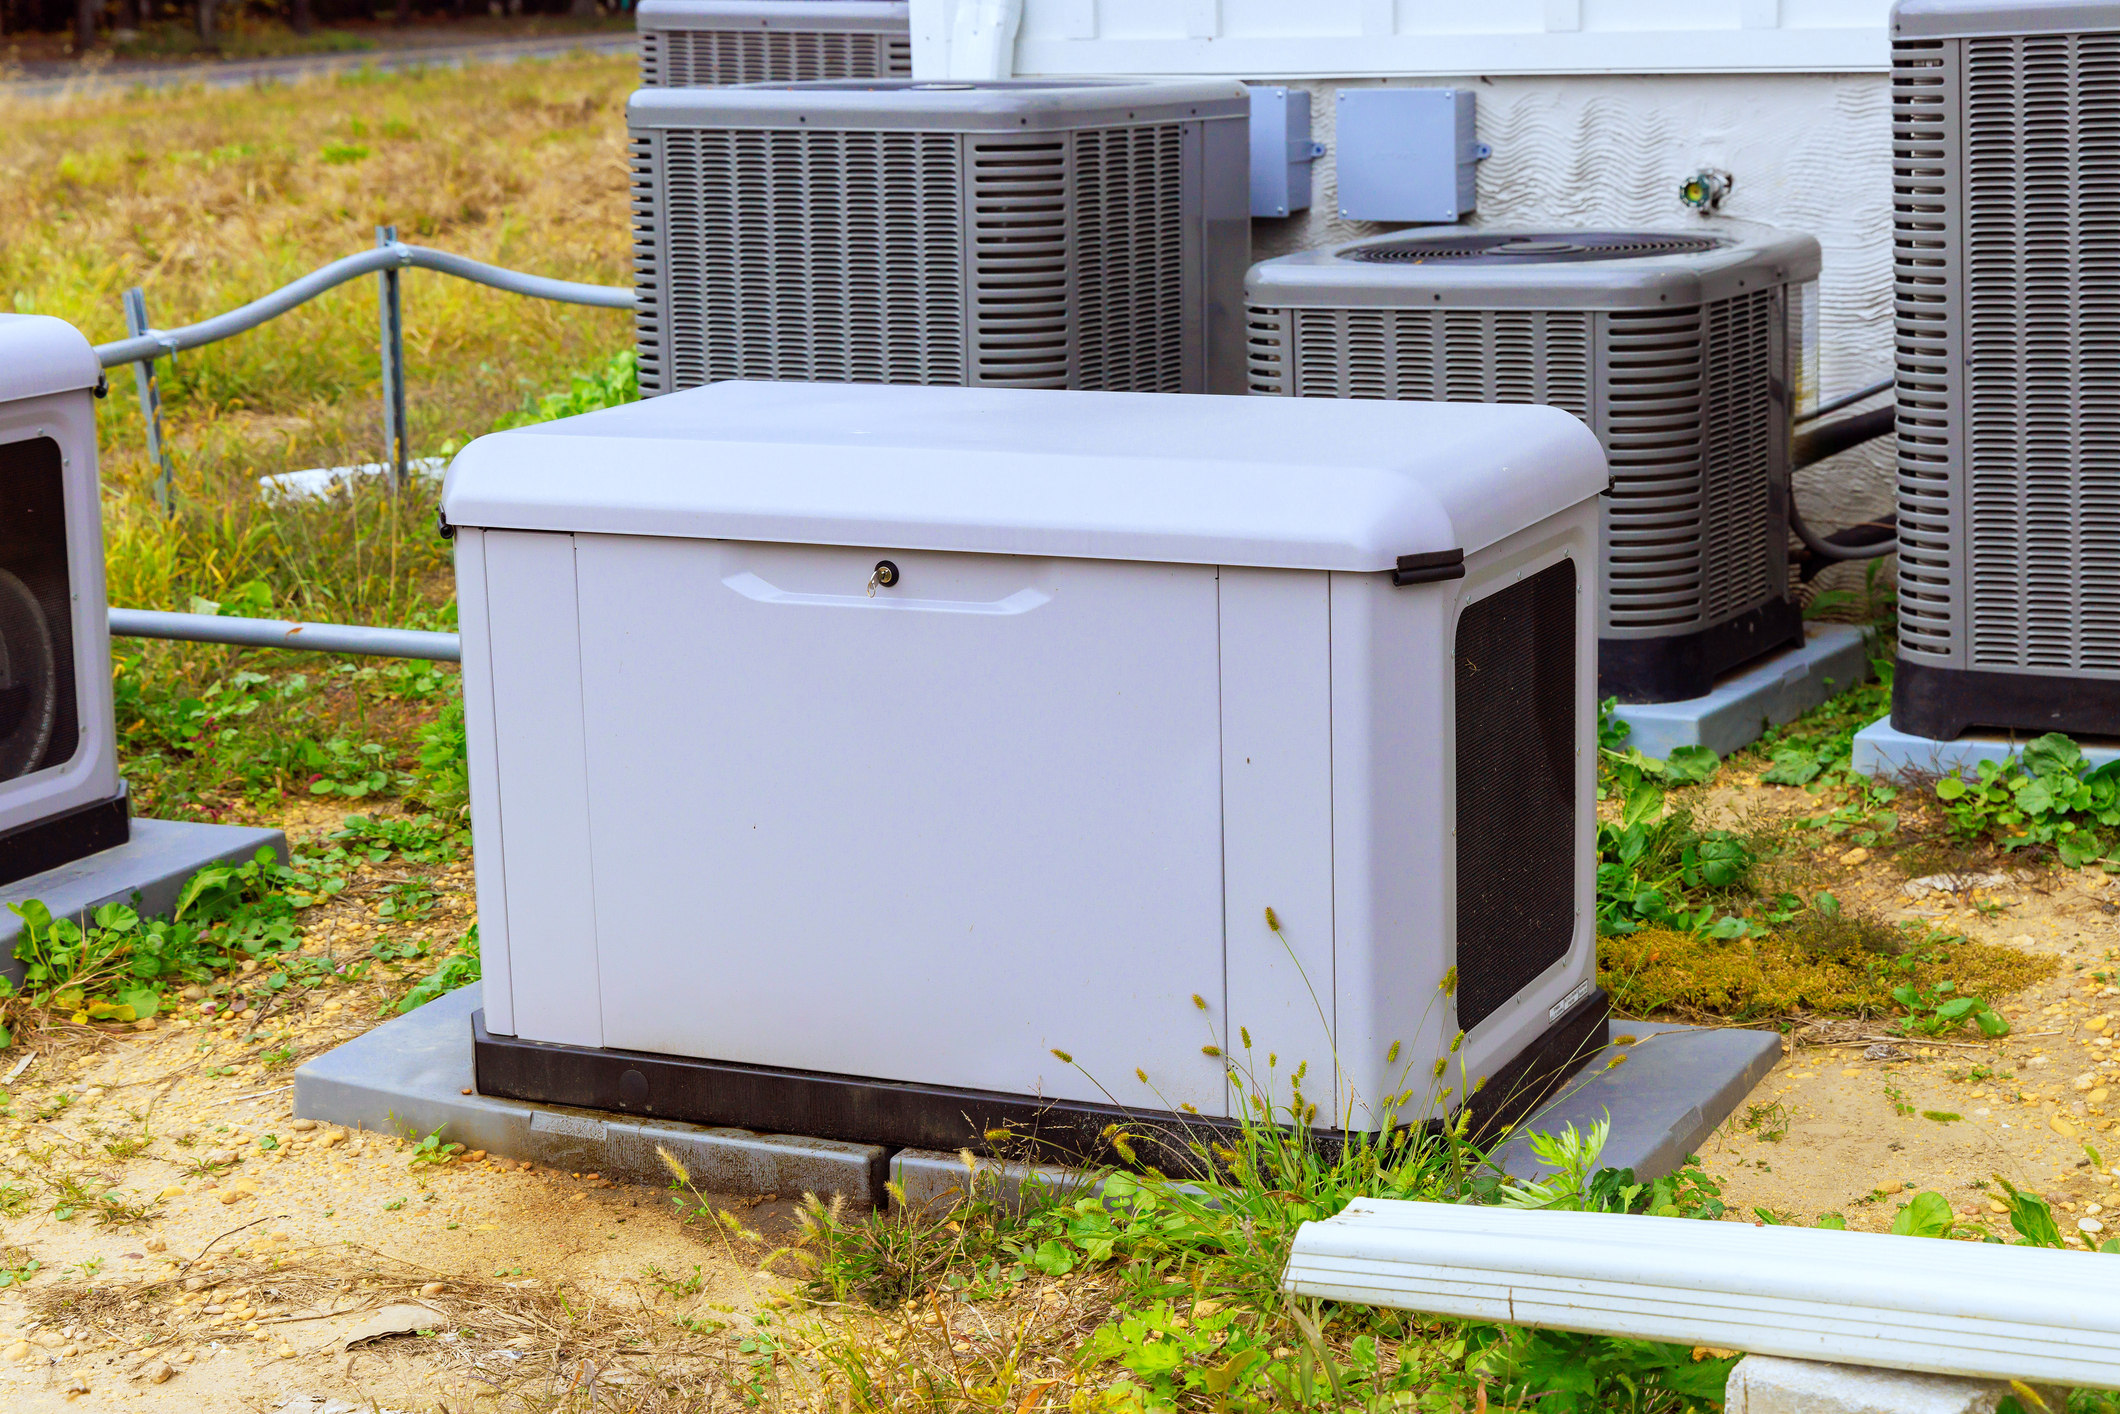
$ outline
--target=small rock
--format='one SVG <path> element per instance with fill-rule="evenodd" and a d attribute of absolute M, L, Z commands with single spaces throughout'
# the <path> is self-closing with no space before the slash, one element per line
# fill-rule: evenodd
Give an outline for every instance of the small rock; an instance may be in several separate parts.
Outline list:
<path fill-rule="evenodd" d="M 291 1122 L 290 1129 L 299 1132 L 307 1132 L 317 1128 L 317 1123 L 314 1119 L 304 1118 L 298 1118 Z"/>
<path fill-rule="evenodd" d="M 25 1341 L 17 1341 L 6 1352 L 6 1358 L 12 1362 L 22 1363 L 31 1359 L 34 1354 L 33 1348 Z"/>
<path fill-rule="evenodd" d="M 347 1139 L 346 1131 L 335 1129 L 324 1133 L 317 1141 L 323 1147 L 329 1147 L 343 1142 Z"/>
<path fill-rule="evenodd" d="M 149 1382 L 158 1385 L 167 1382 L 176 1372 L 173 1366 L 166 1361 L 157 1361 L 143 1369 L 141 1373 Z"/>
<path fill-rule="evenodd" d="M 2032 1067 L 2044 1067 L 2051 1064 L 2051 1058 L 2044 1055 L 2036 1055 L 2029 1060 L 2028 1065 Z"/>
<path fill-rule="evenodd" d="M 188 1277 L 182 1283 L 184 1290 L 194 1292 L 206 1289 L 209 1283 L 204 1277 Z"/>
<path fill-rule="evenodd" d="M 165 1251 L 167 1247 L 167 1240 L 157 1237 L 146 1239 L 143 1245 L 146 1251 L 152 1253 L 159 1253 Z"/>
<path fill-rule="evenodd" d="M 1862 1054 L 1863 1059 L 1871 1061 L 1879 1061 L 1904 1058 L 1904 1053 L 1891 1044 L 1879 1043 L 1867 1047 Z"/>
<path fill-rule="evenodd" d="M 251 1195 L 248 1191 L 240 1188 L 231 1188 L 220 1191 L 216 1196 L 223 1205 L 232 1205 Z"/>
<path fill-rule="evenodd" d="M 1902 1191 L 1906 1185 L 1901 1181 L 1892 1180 L 1877 1186 L 1877 1192 L 1887 1196 L 1896 1194 Z"/>
<path fill-rule="evenodd" d="M 85 1377 L 80 1375 L 75 1375 L 63 1387 L 62 1391 L 70 1400 L 90 1393 L 90 1387 Z"/>
<path fill-rule="evenodd" d="M 443 1294 L 445 1287 L 444 1282 L 429 1282 L 421 1287 L 419 1294 L 424 1297 L 434 1297 Z"/>
<path fill-rule="evenodd" d="M 1850 866 L 1859 865 L 1868 859 L 1869 851 L 1865 848 L 1859 846 L 1848 851 L 1841 856 L 1839 862 L 1843 865 Z"/>
<path fill-rule="evenodd" d="M 2104 1224 L 2096 1218 L 2090 1217 L 2085 1217 L 2077 1220 L 2077 1226 L 2080 1231 L 2090 1234 L 2095 1234 L 2104 1231 Z"/>
<path fill-rule="evenodd" d="M 158 1198 L 167 1199 L 183 1195 L 187 1191 L 182 1184 L 173 1184 L 166 1187 L 157 1194 Z M 149 1244 L 150 1250 L 161 1250 L 158 1240 Z"/>

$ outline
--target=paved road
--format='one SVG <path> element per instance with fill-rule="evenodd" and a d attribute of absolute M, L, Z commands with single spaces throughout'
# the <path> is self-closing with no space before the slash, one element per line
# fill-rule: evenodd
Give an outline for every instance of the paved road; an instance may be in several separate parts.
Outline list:
<path fill-rule="evenodd" d="M 368 67 L 383 70 L 504 62 L 561 56 L 578 50 L 599 54 L 632 53 L 636 44 L 633 34 L 621 33 L 409 47 L 397 49 L 312 54 L 269 59 L 166 66 L 113 66 L 85 74 L 70 64 L 52 63 L 24 66 L 25 77 L 0 83 L 0 97 L 45 98 L 74 93 L 197 84 L 213 87 L 237 87 Z"/>

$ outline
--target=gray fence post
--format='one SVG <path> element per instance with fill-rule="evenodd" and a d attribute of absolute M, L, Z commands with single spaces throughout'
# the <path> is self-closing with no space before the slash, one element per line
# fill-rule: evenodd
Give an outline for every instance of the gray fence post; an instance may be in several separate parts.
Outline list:
<path fill-rule="evenodd" d="M 153 357 L 134 361 L 136 385 L 146 431 L 148 456 L 158 469 L 152 489 L 158 506 L 167 514 L 174 511 L 173 464 L 162 434 L 160 403 Z M 123 304 L 128 333 L 136 337 L 149 332 L 143 289 L 135 286 L 124 293 Z"/>
<path fill-rule="evenodd" d="M 402 487 L 407 477 L 409 453 L 407 442 L 400 267 L 392 264 L 378 273 L 383 417 L 386 448 L 386 471 L 393 494 Z M 376 246 L 383 249 L 397 243 L 396 226 L 376 227 Z"/>

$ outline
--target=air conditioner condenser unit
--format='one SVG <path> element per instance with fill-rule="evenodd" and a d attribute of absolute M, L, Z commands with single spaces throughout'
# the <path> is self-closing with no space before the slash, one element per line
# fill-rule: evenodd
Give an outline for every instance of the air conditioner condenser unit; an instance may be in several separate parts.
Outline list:
<path fill-rule="evenodd" d="M 639 382 L 649 396 L 728 379 L 940 384 L 1131 391 L 1243 392 L 1242 277 L 1249 255 L 1249 96 L 1237 82 L 1059 81 L 813 83 L 638 91 L 630 100 Z"/>
<path fill-rule="evenodd" d="M 2107 214 L 2120 199 L 2120 9 L 2076 0 L 2020 5 L 1926 0 L 1893 9 L 1894 252 L 1898 455 L 1899 633 L 1891 722 L 1900 732 L 1947 741 L 1974 727 L 2120 736 L 2120 262 L 2120 231 Z"/>
<path fill-rule="evenodd" d="M 1686 232 L 1444 230 L 1394 233 L 1259 263 L 1247 277 L 1252 393 L 1327 398 L 1542 403 L 1572 412 L 1595 432 L 1610 457 L 1612 484 L 1603 506 L 1598 615 L 1600 692 L 1634 704 L 1702 697 L 1721 674 L 1804 638 L 1800 609 L 1788 592 L 1788 502 L 1794 394 L 1801 343 L 1802 286 L 1818 277 L 1821 253 L 1814 238 L 1753 228 L 1705 227 Z"/>
<path fill-rule="evenodd" d="M 912 73 L 909 7 L 905 0 L 641 0 L 636 9 L 643 86 L 693 87 L 784 81 L 910 77 Z"/>
<path fill-rule="evenodd" d="M 94 411 L 104 377 L 94 350 L 74 327 L 51 317 L 0 314 L 0 884 L 13 882 L 125 842 L 129 835 L 128 805 L 116 762 Z"/>
<path fill-rule="evenodd" d="M 477 440 L 455 460 L 443 499 L 456 544 L 485 983 L 474 1049 L 481 1093 L 712 1124 L 953 1151 L 1009 1126 L 1069 1154 L 1102 1153 L 1114 1121 L 1226 1123 L 1238 1095 L 1216 1047 L 1287 1104 L 1289 1072 L 1305 1062 L 1319 1128 L 1372 1128 L 1401 1089 L 1489 1117 L 1518 1115 L 1606 1039 L 1592 899 L 1596 522 L 1605 458 L 1581 423 L 1547 409 L 735 382 Z"/>

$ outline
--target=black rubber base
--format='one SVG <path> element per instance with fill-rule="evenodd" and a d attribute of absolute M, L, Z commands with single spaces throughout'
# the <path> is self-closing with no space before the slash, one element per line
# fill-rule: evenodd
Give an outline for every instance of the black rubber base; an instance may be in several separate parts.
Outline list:
<path fill-rule="evenodd" d="M 472 1015 L 475 1084 L 480 1095 L 840 1141 L 953 1152 L 962 1150 L 1067 1163 L 1123 1163 L 1113 1136 L 1127 1135 L 1137 1163 L 1173 1174 L 1200 1174 L 1205 1167 L 1192 1145 L 1225 1140 L 1234 1127 L 1229 1120 L 1015 1095 L 532 1041 L 490 1034 L 481 1009 Z M 1572 1008 L 1475 1092 L 1470 1103 L 1473 1135 L 1492 1135 L 1521 1121 L 1607 1042 L 1608 1000 L 1600 989 Z M 1317 1139 L 1328 1151 L 1347 1138 L 1343 1133 L 1320 1130 Z"/>
<path fill-rule="evenodd" d="M 1640 704 L 1688 700 L 1708 694 L 1719 676 L 1778 649 L 1803 646 L 1804 637 L 1801 607 L 1784 596 L 1722 623 L 1693 633 L 1645 639 L 1600 639 L 1598 647 L 1599 698 L 1617 697 L 1621 703 Z"/>
<path fill-rule="evenodd" d="M 23 825 L 0 834 L 0 885 L 9 884 L 126 842 L 129 838 L 129 796 L 122 787 L 117 796 Z"/>
<path fill-rule="evenodd" d="M 1899 657 L 1894 674 L 1891 722 L 1895 730 L 1934 740 L 1953 740 L 1975 727 L 2038 734 L 2057 732 L 2078 736 L 2120 736 L 2120 679 L 1944 669 L 1903 658 Z"/>

